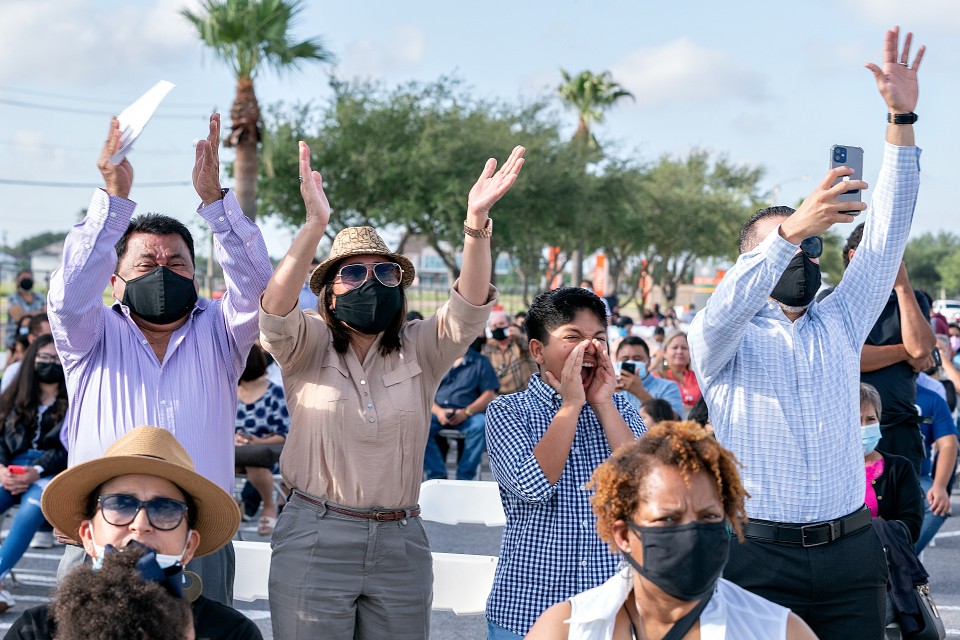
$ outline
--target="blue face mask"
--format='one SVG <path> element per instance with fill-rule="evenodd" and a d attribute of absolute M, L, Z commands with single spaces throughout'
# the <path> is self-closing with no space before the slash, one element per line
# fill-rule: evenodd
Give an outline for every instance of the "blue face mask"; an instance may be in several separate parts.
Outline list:
<path fill-rule="evenodd" d="M 863 453 L 865 456 L 874 451 L 881 438 L 881 429 L 879 423 L 870 423 L 861 427 Z"/>

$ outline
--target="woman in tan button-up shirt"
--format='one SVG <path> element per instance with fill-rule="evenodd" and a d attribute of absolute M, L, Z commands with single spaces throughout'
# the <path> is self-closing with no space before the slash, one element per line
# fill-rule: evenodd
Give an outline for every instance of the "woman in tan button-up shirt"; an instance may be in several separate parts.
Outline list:
<path fill-rule="evenodd" d="M 301 192 L 306 206 L 306 221 L 284 259 L 280 262 L 261 300 L 261 341 L 281 367 L 292 424 L 280 463 L 283 477 L 294 493 L 274 529 L 270 593 L 274 636 L 285 640 L 322 638 L 428 638 L 432 589 L 432 560 L 417 505 L 432 400 L 442 377 L 481 332 L 498 294 L 489 281 L 491 265 L 489 210 L 514 183 L 523 163 L 523 147 L 516 147 L 499 172 L 492 158 L 469 194 L 461 275 L 448 300 L 430 319 L 405 323 L 404 289 L 414 281 L 414 267 L 405 257 L 391 252 L 371 227 L 346 228 L 336 235 L 329 257 L 311 274 L 310 287 L 320 299 L 318 312 L 298 310 L 298 293 L 329 219 L 330 209 L 319 173 L 310 170 L 308 145 L 300 143 Z"/>

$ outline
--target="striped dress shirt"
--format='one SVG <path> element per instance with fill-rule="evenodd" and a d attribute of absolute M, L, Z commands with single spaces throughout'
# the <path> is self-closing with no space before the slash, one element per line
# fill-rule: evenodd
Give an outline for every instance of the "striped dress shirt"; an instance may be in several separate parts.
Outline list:
<path fill-rule="evenodd" d="M 200 474 L 232 493 L 234 481 L 234 431 L 237 407 L 237 384 L 258 331 L 259 299 L 273 271 L 261 233 L 242 212 L 234 194 L 228 191 L 224 199 L 197 209 L 214 233 L 216 256 L 223 268 L 227 291 L 220 300 L 199 299 L 185 324 L 173 333 L 162 364 L 122 303 L 104 306 L 102 295 L 118 262 L 114 246 L 130 222 L 136 203 L 96 190 L 84 220 L 72 228 L 65 241 L 63 263 L 52 275 L 48 299 L 50 322 L 56 346 L 64 365 L 70 403 L 61 436 L 69 453 L 69 466 L 99 457 L 115 440 L 140 424 L 168 429 L 186 449 Z"/>
<path fill-rule="evenodd" d="M 728 271 L 690 327 L 689 340 L 693 367 L 702 386 L 717 438 L 741 461 L 743 484 L 752 497 L 745 503 L 749 517 L 787 523 L 807 523 L 839 518 L 863 506 L 863 461 L 859 424 L 860 351 L 867 336 L 890 294 L 908 237 L 919 185 L 919 148 L 885 145 L 880 174 L 866 218 L 863 240 L 836 290 L 821 303 L 812 302 L 805 314 L 792 323 L 768 296 L 798 249 L 774 231 L 753 250 L 741 255 L 734 267 Z"/>
<path fill-rule="evenodd" d="M 589 501 L 592 492 L 586 486 L 595 470 L 611 453 L 603 428 L 590 405 L 585 405 L 580 413 L 573 443 L 563 472 L 558 482 L 550 485 L 533 453 L 533 448 L 543 437 L 562 403 L 561 395 L 535 374 L 530 378 L 526 391 L 497 397 L 488 407 L 486 413 L 486 434 L 491 470 L 498 483 L 506 517 L 506 524 L 493 587 L 487 603 L 486 616 L 491 621 L 523 636 L 545 609 L 578 593 L 602 584 L 616 572 L 619 559 L 597 535 L 595 529 L 596 519 Z M 623 394 L 613 395 L 615 405 L 636 438 L 646 432 L 642 420 Z"/>

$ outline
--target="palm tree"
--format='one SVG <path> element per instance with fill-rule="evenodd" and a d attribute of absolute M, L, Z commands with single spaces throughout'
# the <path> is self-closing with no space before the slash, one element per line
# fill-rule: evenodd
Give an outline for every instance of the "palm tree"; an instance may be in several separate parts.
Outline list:
<path fill-rule="evenodd" d="M 590 131 L 590 124 L 602 122 L 604 113 L 618 101 L 624 98 L 634 98 L 633 94 L 623 89 L 621 85 L 613 81 L 609 70 L 600 74 L 584 71 L 572 77 L 566 70 L 560 69 L 564 81 L 558 88 L 558 94 L 565 103 L 577 110 L 578 116 L 578 126 L 573 138 L 583 140 L 593 146 L 598 146 Z"/>
<path fill-rule="evenodd" d="M 195 26 L 202 42 L 214 51 L 216 56 L 231 67 L 237 80 L 236 95 L 230 113 L 232 122 L 230 134 L 225 141 L 225 146 L 237 149 L 234 170 L 236 196 L 243 210 L 251 219 L 255 219 L 260 109 L 254 90 L 254 80 L 258 72 L 266 67 L 278 72 L 297 70 L 307 61 L 326 62 L 334 58 L 317 38 L 296 42 L 291 40 L 290 32 L 298 15 L 304 7 L 303 0 L 202 0 L 200 13 L 184 10 L 180 13 Z"/>
<path fill-rule="evenodd" d="M 578 116 L 578 127 L 572 139 L 594 149 L 599 149 L 599 145 L 590 130 L 590 124 L 602 122 L 605 113 L 618 101 L 625 98 L 633 98 L 632 93 L 623 89 L 621 85 L 613 81 L 609 71 L 598 74 L 585 70 L 573 77 L 567 71 L 560 69 L 564 81 L 558 88 L 558 93 L 563 102 L 577 110 Z M 579 285 L 582 278 L 583 243 L 581 239 L 572 253 L 574 286 Z"/>

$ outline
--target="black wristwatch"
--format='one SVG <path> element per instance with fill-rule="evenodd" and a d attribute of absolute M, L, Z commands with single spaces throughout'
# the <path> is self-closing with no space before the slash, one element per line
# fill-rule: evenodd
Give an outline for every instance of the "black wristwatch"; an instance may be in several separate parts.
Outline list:
<path fill-rule="evenodd" d="M 917 114 L 910 112 L 911 113 L 899 114 L 901 113 L 895 114 L 888 113 L 887 118 L 887 122 L 897 125 L 909 124 L 913 124 L 917 122 L 918 118 Z"/>

